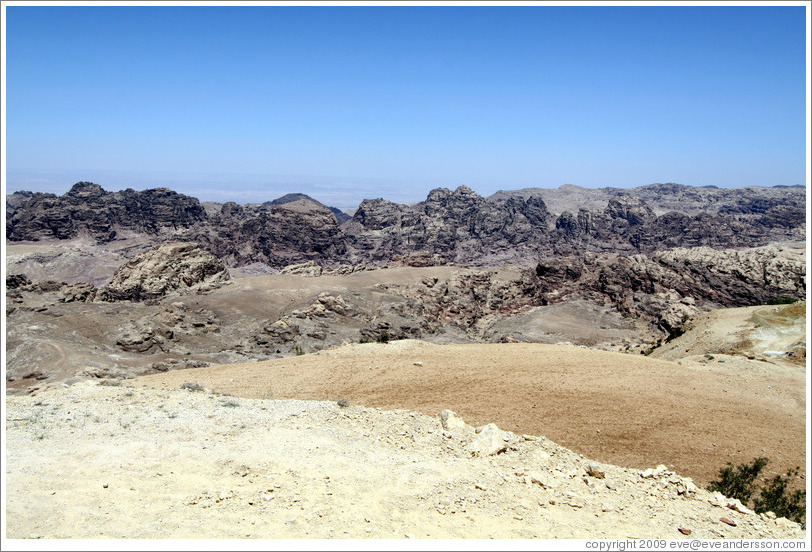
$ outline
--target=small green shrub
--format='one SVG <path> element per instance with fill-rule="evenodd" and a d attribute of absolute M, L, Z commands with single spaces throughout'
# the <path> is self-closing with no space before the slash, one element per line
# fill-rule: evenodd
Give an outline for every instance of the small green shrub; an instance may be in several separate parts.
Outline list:
<path fill-rule="evenodd" d="M 342 408 L 348 407 L 350 403 L 349 402 L 347 399 L 342 398 L 337 401 L 338 406 Z"/>
<path fill-rule="evenodd" d="M 777 516 L 786 518 L 805 525 L 805 509 L 806 491 L 801 489 L 796 490 L 790 493 L 788 489 L 788 484 L 791 479 L 798 474 L 799 467 L 794 469 L 790 469 L 785 476 L 777 475 L 771 479 L 767 480 L 765 487 L 761 489 L 760 496 L 754 500 L 754 510 L 758 513 L 773 511 Z"/>
<path fill-rule="evenodd" d="M 293 352 L 296 356 L 300 356 L 305 354 L 302 348 L 298 345 L 293 345 L 295 346 L 291 347 L 291 352 Z"/>
<path fill-rule="evenodd" d="M 237 407 L 241 405 L 238 402 L 230 400 L 226 401 L 221 402 L 221 406 L 228 407 Z"/>
<path fill-rule="evenodd" d="M 187 382 L 183 384 L 182 383 L 181 389 L 190 390 L 188 391 L 196 392 L 203 391 L 205 388 L 201 385 L 195 382 L 189 383 L 191 382 Z"/>
<path fill-rule="evenodd" d="M 767 305 L 779 305 L 792 304 L 798 301 L 798 299 L 790 297 L 776 297 L 769 299 Z"/>
<path fill-rule="evenodd" d="M 379 343 L 383 343 L 385 344 L 389 342 L 390 338 L 389 333 L 385 331 L 380 334 L 379 335 L 376 341 Z"/>
<path fill-rule="evenodd" d="M 756 484 L 757 478 L 769 461 L 766 457 L 760 457 L 755 459 L 749 464 L 742 464 L 734 469 L 731 463 L 719 471 L 719 478 L 708 485 L 707 489 L 711 491 L 717 491 L 730 498 L 738 499 L 745 504 L 749 501 L 754 492 L 758 491 L 757 497 L 752 500 L 751 507 L 756 513 L 763 513 L 771 511 L 780 517 L 784 517 L 800 524 L 805 528 L 805 509 L 806 491 L 801 489 L 789 492 L 789 481 L 798 474 L 800 468 L 790 469 L 785 476 L 778 475 L 766 480 L 762 486 Z"/>
<path fill-rule="evenodd" d="M 768 459 L 763 457 L 754 459 L 750 464 L 741 464 L 734 470 L 732 464 L 728 463 L 727 466 L 719 471 L 719 479 L 710 483 L 707 488 L 712 492 L 717 491 L 730 498 L 738 499 L 743 503 L 747 502 L 755 489 L 755 481 L 760 472 L 768 464 Z"/>

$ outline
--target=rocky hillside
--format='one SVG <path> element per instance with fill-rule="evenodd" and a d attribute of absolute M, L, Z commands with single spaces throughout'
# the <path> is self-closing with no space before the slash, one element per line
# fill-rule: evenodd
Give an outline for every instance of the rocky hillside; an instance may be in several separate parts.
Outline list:
<path fill-rule="evenodd" d="M 94 373 L 127 377 L 155 370 L 187 367 L 188 362 L 222 363 L 283 357 L 353 343 L 417 338 L 439 343 L 504 342 L 569 343 L 614 351 L 641 353 L 683 332 L 689 320 L 712 309 L 763 304 L 778 300 L 805 299 L 805 248 L 799 243 L 720 251 L 709 248 L 682 248 L 645 255 L 592 254 L 576 257 L 547 257 L 532 267 L 468 268 L 451 266 L 374 268 L 363 265 L 343 265 L 327 269 L 313 262 L 291 265 L 274 274 L 231 278 L 224 263 L 195 244 L 168 241 L 125 261 L 105 285 L 34 278 L 11 270 L 6 281 L 7 351 L 7 384 L 20 392 L 85 373 L 92 366 Z M 33 375 L 32 365 L 38 365 L 43 377 Z M 36 259 L 49 259 L 38 247 Z M 83 254 L 76 261 L 92 262 Z"/>
<path fill-rule="evenodd" d="M 461 186 L 453 191 L 442 188 L 432 190 L 425 201 L 414 206 L 400 205 L 381 199 L 363 201 L 351 220 L 343 227 L 352 253 L 360 259 L 375 261 L 404 258 L 407 264 L 455 262 L 471 262 L 490 257 L 514 261 L 527 251 L 536 251 L 550 240 L 548 229 L 552 220 L 543 201 L 537 198 L 488 201 L 465 186 Z"/>
<path fill-rule="evenodd" d="M 149 251 L 139 255 L 120 267 L 102 291 L 102 298 L 106 300 L 147 300 L 162 297 L 171 292 L 186 291 L 208 291 L 229 279 L 228 270 L 220 259 L 203 250 L 195 243 L 167 242 L 154 247 Z"/>
<path fill-rule="evenodd" d="M 18 192 L 7 198 L 7 214 L 6 233 L 7 239 L 12 241 L 72 238 L 84 234 L 89 235 L 99 241 L 114 240 L 121 230 L 149 234 L 172 234 L 206 220 L 205 211 L 197 199 L 182 195 L 165 188 L 156 188 L 139 192 L 129 189 L 118 192 L 107 192 L 99 185 L 87 182 L 78 182 L 64 196 L 42 193 Z"/>
<path fill-rule="evenodd" d="M 302 193 L 290 193 L 269 202 L 262 204 L 266 206 L 271 205 L 282 205 L 302 200 L 316 203 L 329 209 L 335 216 L 339 225 L 351 219 L 351 216 L 335 207 L 325 206 L 316 200 Z"/>
<path fill-rule="evenodd" d="M 258 263 L 274 268 L 312 260 L 321 265 L 387 263 L 426 266 L 449 263 L 480 265 L 529 264 L 541 257 L 598 253 L 650 253 L 669 248 L 706 246 L 717 249 L 761 246 L 779 240 L 802 240 L 805 236 L 805 189 L 792 187 L 730 189 L 694 188 L 670 184 L 622 190 L 618 189 L 587 190 L 567 186 L 555 191 L 533 189 L 498 193 L 486 199 L 463 185 L 453 191 L 442 187 L 431 191 L 424 202 L 404 206 L 381 198 L 364 200 L 351 219 L 302 194 L 291 194 L 260 205 L 206 204 L 163 188 L 138 192 L 131 190 L 111 193 L 92 183 L 78 183 L 64 196 L 18 192 L 7 197 L 7 236 L 10 241 L 60 239 L 89 235 L 101 243 L 116 238 L 122 231 L 146 234 L 156 241 L 175 239 L 198 242 L 233 268 Z"/>
<path fill-rule="evenodd" d="M 536 266 L 541 304 L 569 301 L 576 297 L 613 305 L 620 313 L 651 321 L 670 336 L 681 334 L 683 323 L 703 311 L 715 308 L 759 305 L 784 298 L 805 299 L 806 260 L 803 244 L 786 244 L 744 249 L 718 250 L 707 247 L 677 248 L 647 255 L 639 254 L 627 256 L 610 254 L 546 258 Z"/>
<path fill-rule="evenodd" d="M 187 233 L 188 240 L 197 242 L 232 266 L 239 266 L 259 262 L 277 269 L 293 263 L 317 259 L 322 262 L 340 260 L 346 253 L 345 239 L 339 227 L 335 214 L 322 204 L 307 197 L 277 204 L 269 202 L 261 205 L 239 205 L 235 203 L 223 204 L 219 212 L 210 216 L 205 224 L 198 225 Z"/>
<path fill-rule="evenodd" d="M 169 390 L 100 386 L 87 382 L 33 396 L 7 398 L 6 525 L 9 539 L 127 538 L 406 539 L 416 538 L 537 539 L 805 539 L 807 534 L 798 524 L 769 512 L 757 514 L 737 501 L 706 491 L 665 465 L 623 468 L 590 460 L 540 435 L 515 434 L 488 423 L 475 429 L 449 411 L 424 414 L 308 400 L 263 400 L 227 397 L 190 385 Z"/>
<path fill-rule="evenodd" d="M 379 285 L 380 294 L 387 294 L 391 301 L 371 300 L 355 294 L 322 293 L 309 305 L 268 322 L 255 337 L 255 347 L 277 349 L 295 341 L 309 352 L 360 337 L 370 341 L 381 339 L 429 338 L 453 333 L 477 341 L 528 341 L 523 332 L 511 331 L 503 322 L 507 319 L 520 318 L 529 326 L 534 315 L 543 316 L 551 305 L 584 303 L 607 306 L 612 313 L 645 323 L 654 343 L 681 334 L 684 324 L 700 313 L 717 308 L 764 304 L 782 298 L 805 299 L 805 256 L 802 247 L 772 245 L 759 248 L 719 251 L 709 248 L 673 249 L 648 256 L 643 254 L 628 256 L 605 254 L 582 257 L 552 257 L 538 264 L 534 270 L 501 271 L 495 269 L 477 270 L 456 274 L 447 279 L 429 278 L 407 284 L 392 283 Z M 625 350 L 609 337 L 604 343 L 588 343 L 593 346 Z M 538 335 L 534 340 L 551 343 L 551 336 Z M 594 319 L 598 311 L 583 314 Z"/>
<path fill-rule="evenodd" d="M 587 188 L 566 184 L 554 189 L 530 188 L 497 192 L 488 199 L 498 199 L 539 197 L 543 199 L 552 213 L 557 216 L 566 211 L 574 212 L 581 208 L 593 210 L 602 208 L 611 199 L 627 195 L 645 201 L 657 215 L 673 211 L 694 215 L 704 212 L 712 214 L 763 214 L 769 211 L 776 213 L 786 207 L 803 209 L 806 197 L 805 186 L 789 186 L 726 188 L 711 186 L 695 187 L 672 183 L 659 183 L 631 188 Z"/>

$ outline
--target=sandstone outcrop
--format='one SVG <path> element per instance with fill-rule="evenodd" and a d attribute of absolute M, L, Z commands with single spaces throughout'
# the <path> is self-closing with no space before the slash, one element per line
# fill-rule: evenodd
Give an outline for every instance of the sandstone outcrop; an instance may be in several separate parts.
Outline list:
<path fill-rule="evenodd" d="M 594 253 L 650 253 L 668 248 L 706 246 L 715 248 L 752 247 L 783 239 L 803 239 L 805 224 L 804 193 L 793 188 L 747 190 L 738 195 L 725 193 L 726 204 L 705 210 L 689 209 L 690 213 L 675 211 L 657 213 L 645 198 L 657 198 L 651 190 L 634 189 L 607 193 L 605 208 L 580 208 L 575 212 L 564 210 L 554 218 L 539 194 L 513 194 L 505 192 L 484 199 L 464 185 L 453 191 L 443 188 L 432 190 L 425 201 L 411 206 L 401 205 L 382 199 L 364 200 L 351 221 L 342 226 L 347 237 L 350 256 L 373 262 L 392 260 L 414 266 L 429 266 L 449 262 L 479 266 L 520 262 L 529 257 Z M 682 197 L 690 187 L 664 187 L 653 189 Z M 714 202 L 711 196 L 701 204 L 707 206 Z M 675 201 L 666 205 L 678 207 L 680 202 Z"/>
<path fill-rule="evenodd" d="M 404 256 L 407 265 L 412 258 L 415 266 L 427 266 L 444 262 L 467 262 L 499 257 L 515 259 L 525 251 L 537 251 L 546 240 L 549 215 L 542 200 L 535 198 L 523 200 L 513 198 L 503 201 L 488 201 L 464 185 L 453 191 L 444 188 L 432 189 L 425 201 L 413 206 L 399 205 L 383 199 L 364 200 L 350 222 L 343 226 L 351 253 L 361 259 L 372 261 L 388 260 Z"/>
<path fill-rule="evenodd" d="M 535 271 L 540 299 L 545 304 L 559 302 L 578 296 L 612 304 L 622 313 L 654 321 L 668 335 L 678 335 L 686 322 L 702 310 L 724 307 L 734 307 L 764 304 L 781 297 L 804 299 L 806 262 L 803 249 L 787 245 L 770 245 L 762 247 L 736 250 L 717 250 L 709 247 L 677 248 L 648 255 L 600 255 L 550 258 L 538 264 Z"/>
<path fill-rule="evenodd" d="M 129 189 L 118 192 L 106 192 L 99 185 L 87 182 L 79 182 L 61 197 L 52 194 L 34 193 L 15 203 L 11 217 L 6 221 L 7 239 L 14 241 L 23 240 L 38 240 L 51 238 L 66 239 L 85 233 L 102 242 L 114 239 L 120 231 L 125 230 L 153 235 L 170 233 L 190 227 L 205 220 L 205 211 L 197 199 L 179 194 L 166 188 L 156 188 L 139 192 Z M 7 200 L 7 214 L 10 207 Z"/>
<path fill-rule="evenodd" d="M 60 289 L 61 296 L 59 300 L 64 303 L 77 302 L 87 302 L 92 301 L 96 298 L 98 291 L 96 287 L 88 283 L 79 283 L 69 285 L 67 284 L 63 285 Z"/>
<path fill-rule="evenodd" d="M 648 204 L 658 216 L 670 212 L 679 212 L 691 216 L 704 212 L 712 214 L 738 214 L 759 217 L 771 211 L 775 215 L 783 208 L 789 208 L 795 225 L 802 224 L 806 200 L 806 191 L 804 185 L 767 187 L 755 186 L 740 188 L 719 188 L 715 186 L 689 186 L 673 183 L 660 183 L 628 188 L 586 188 L 569 184 L 553 189 L 530 188 L 497 192 L 488 199 L 496 199 L 541 197 L 555 217 L 566 211 L 572 211 L 582 208 L 593 210 L 602 209 L 610 199 L 626 195 L 636 197 Z"/>
<path fill-rule="evenodd" d="M 314 277 L 321 276 L 323 271 L 322 267 L 318 265 L 313 261 L 308 261 L 308 262 L 289 265 L 280 270 L 280 274 L 293 274 L 308 277 Z"/>
<path fill-rule="evenodd" d="M 97 184 L 79 182 L 64 196 L 19 191 L 7 197 L 7 236 L 10 241 L 70 238 L 87 234 L 101 243 L 132 232 L 150 236 L 155 242 L 172 239 L 196 242 L 233 267 L 260 263 L 275 268 L 311 261 L 325 268 L 339 264 L 366 265 L 394 262 L 411 266 L 432 266 L 449 263 L 483 266 L 527 263 L 529 259 L 590 253 L 647 253 L 679 247 L 741 248 L 759 246 L 779 240 L 802 240 L 805 236 L 805 188 L 790 187 L 729 189 L 695 188 L 673 184 L 663 184 L 627 189 L 586 190 L 571 186 L 555 190 L 523 190 L 497 193 L 485 199 L 464 185 L 454 190 L 439 188 L 430 191 L 423 202 L 406 206 L 382 199 L 364 199 L 352 218 L 303 194 L 290 194 L 262 204 L 200 204 L 198 200 L 161 188 L 143 191 L 106 192 Z M 550 210 L 547 200 L 557 205 Z"/>
<path fill-rule="evenodd" d="M 321 204 L 312 200 L 300 199 L 282 204 L 242 205 L 231 203 L 224 204 L 219 214 L 211 216 L 207 224 L 199 226 L 187 234 L 190 241 L 194 241 L 231 265 L 238 266 L 259 262 L 278 268 L 309 261 L 335 261 L 342 258 L 346 252 L 345 241 L 333 212 Z"/>
<path fill-rule="evenodd" d="M 157 312 L 128 321 L 118 328 L 116 332 L 116 347 L 123 351 L 143 353 L 170 352 L 181 352 L 182 346 L 177 343 L 184 336 L 202 336 L 208 334 L 220 332 L 220 321 L 214 313 L 203 308 L 189 309 L 183 302 L 175 301 L 169 306 L 161 305 Z M 170 362 L 169 365 L 177 365 L 177 362 Z"/>
<path fill-rule="evenodd" d="M 106 300 L 126 300 L 139 301 L 161 297 L 171 292 L 198 292 L 212 289 L 229 279 L 228 270 L 221 261 L 209 253 L 202 250 L 198 244 L 183 242 L 167 242 L 156 246 L 146 253 L 138 255 L 119 269 L 101 293 Z"/>

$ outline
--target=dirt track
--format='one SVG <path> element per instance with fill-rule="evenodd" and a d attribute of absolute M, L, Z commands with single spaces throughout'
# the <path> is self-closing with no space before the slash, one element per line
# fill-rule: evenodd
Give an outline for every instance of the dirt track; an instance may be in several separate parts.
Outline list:
<path fill-rule="evenodd" d="M 747 462 L 760 455 L 770 458 L 768 469 L 777 472 L 799 465 L 805 471 L 805 376 L 803 368 L 769 370 L 722 356 L 707 364 L 670 362 L 637 356 L 572 347 L 534 344 L 433 345 L 417 341 L 400 341 L 387 344 L 356 344 L 311 355 L 247 364 L 183 370 L 137 378 L 134 383 L 177 390 L 184 383 L 197 383 L 215 391 L 243 397 L 330 400 L 346 399 L 352 404 L 389 409 L 407 409 L 433 415 L 448 407 L 474 426 L 492 422 L 517 433 L 546 436 L 554 442 L 595 459 L 620 466 L 644 468 L 662 464 L 705 485 L 728 462 Z"/>

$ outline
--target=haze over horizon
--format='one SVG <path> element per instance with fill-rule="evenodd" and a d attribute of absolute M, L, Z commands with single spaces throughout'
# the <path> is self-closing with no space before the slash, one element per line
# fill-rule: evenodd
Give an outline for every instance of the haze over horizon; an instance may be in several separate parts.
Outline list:
<path fill-rule="evenodd" d="M 724 187 L 807 185 L 807 8 L 801 3 L 791 6 L 305 6 L 5 6 L 5 192 L 24 190 L 64 193 L 77 181 L 92 181 L 110 191 L 164 187 L 207 201 L 263 202 L 296 191 L 345 210 L 355 208 L 363 198 L 383 197 L 403 204 L 421 201 L 432 188 L 465 185 L 484 196 L 503 190 L 571 184 L 588 188 L 641 186 L 661 182 Z"/>

